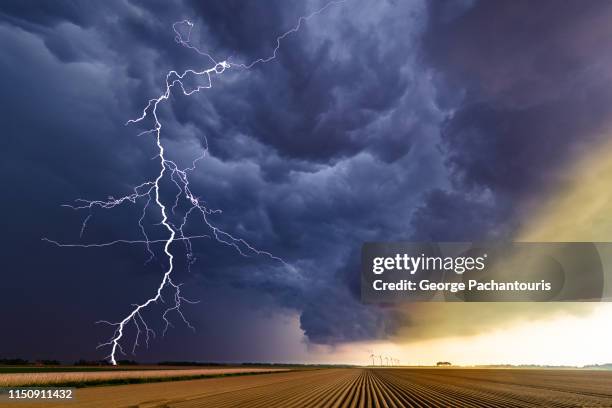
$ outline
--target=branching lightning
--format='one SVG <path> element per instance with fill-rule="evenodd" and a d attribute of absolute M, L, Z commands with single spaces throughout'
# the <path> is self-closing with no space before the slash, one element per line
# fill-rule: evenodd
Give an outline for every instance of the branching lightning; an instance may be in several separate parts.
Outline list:
<path fill-rule="evenodd" d="M 220 209 L 210 209 L 201 199 L 192 192 L 188 175 L 195 170 L 198 162 L 208 154 L 208 141 L 204 137 L 204 152 L 186 168 L 181 168 L 172 160 L 168 159 L 162 139 L 162 124 L 158 116 L 158 107 L 170 98 L 172 91 L 178 88 L 186 97 L 212 87 L 214 78 L 221 75 L 230 68 L 250 69 L 261 63 L 267 63 L 275 59 L 284 39 L 288 36 L 299 31 L 303 23 L 334 5 L 342 3 L 346 0 L 331 2 L 307 16 L 300 17 L 294 27 L 277 37 L 271 56 L 256 59 L 249 63 L 230 63 L 228 59 L 217 62 L 210 54 L 202 51 L 191 42 L 191 35 L 194 24 L 188 20 L 179 21 L 172 25 L 177 43 L 209 59 L 211 65 L 204 69 L 188 69 L 180 73 L 172 69 L 165 75 L 165 87 L 163 93 L 156 98 L 150 99 L 139 117 L 127 121 L 126 125 L 139 123 L 151 118 L 154 126 L 138 135 L 152 135 L 155 141 L 160 170 L 154 178 L 135 187 L 130 194 L 117 198 L 111 196 L 104 200 L 77 199 L 74 204 L 64 206 L 76 210 L 87 210 L 88 214 L 83 221 L 80 232 L 82 238 L 95 209 L 112 209 L 124 204 L 144 202 L 138 224 L 143 238 L 135 240 L 123 239 L 99 243 L 64 243 L 46 238 L 42 239 L 60 247 L 106 247 L 118 244 L 143 244 L 150 256 L 148 262 L 155 259 L 152 244 L 163 244 L 163 252 L 166 261 L 163 277 L 154 295 L 142 303 L 132 305 L 131 312 L 118 322 L 104 320 L 98 321 L 115 329 L 109 340 L 99 344 L 97 348 L 107 348 L 110 352 L 106 357 L 111 364 L 116 365 L 118 353 L 126 354 L 122 346 L 125 342 L 126 331 L 131 324 L 136 333 L 131 349 L 133 354 L 143 339 L 147 346 L 156 333 L 145 320 L 143 313 L 152 304 L 160 302 L 167 305 L 162 314 L 164 325 L 162 335 L 171 327 L 170 314 L 176 313 L 188 328 L 195 329 L 182 312 L 181 305 L 198 303 L 184 297 L 181 293 L 181 283 L 176 283 L 172 277 L 175 267 L 174 242 L 184 242 L 188 269 L 195 261 L 192 249 L 192 240 L 208 238 L 232 247 L 243 257 L 250 254 L 263 255 L 287 265 L 282 259 L 266 251 L 260 250 L 245 240 L 220 229 L 210 221 L 209 215 L 222 213 Z M 167 237 L 163 239 L 150 239 L 144 224 L 146 215 L 153 203 L 161 215 L 160 225 L 166 230 Z M 211 234 L 185 235 L 184 230 L 189 218 L 198 215 L 209 230 Z M 171 203 L 163 202 L 162 195 L 162 180 L 168 180 L 178 189 Z M 183 81 L 188 76 L 204 78 L 205 83 L 189 90 Z M 184 201 L 188 207 L 181 216 L 176 214 L 179 203 Z M 165 290 L 171 292 L 172 300 L 165 300 L 162 294 Z"/>

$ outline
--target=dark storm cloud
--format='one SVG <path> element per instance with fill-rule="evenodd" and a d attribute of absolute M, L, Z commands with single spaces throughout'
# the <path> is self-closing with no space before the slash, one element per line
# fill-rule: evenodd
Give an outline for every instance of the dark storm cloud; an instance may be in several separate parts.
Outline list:
<path fill-rule="evenodd" d="M 247 328 L 250 316 L 241 312 L 245 302 L 257 304 L 261 310 L 292 310 L 300 314 L 300 324 L 310 341 L 328 343 L 390 336 L 404 320 L 394 311 L 360 305 L 356 288 L 358 249 L 364 239 L 404 238 L 412 210 L 432 184 L 444 183 L 445 173 L 436 146 L 438 123 L 442 116 L 433 103 L 434 90 L 426 74 L 416 62 L 416 39 L 424 27 L 425 9 L 421 3 L 383 4 L 374 8 L 356 2 L 357 6 L 333 8 L 288 39 L 276 61 L 248 71 L 234 70 L 214 79 L 214 88 L 191 99 L 175 95 L 163 109 L 164 135 L 171 158 L 187 164 L 202 151 L 205 136 L 212 154 L 192 176 L 192 187 L 213 207 L 225 210 L 222 216 L 211 217 L 216 224 L 291 262 L 290 270 L 263 257 L 240 258 L 232 249 L 208 240 L 194 242 L 198 260 L 189 276 L 178 257 L 177 279 L 191 284 L 186 293 L 200 300 L 203 288 L 215 288 L 217 296 L 239 290 L 241 301 L 226 303 L 223 310 L 205 303 L 190 310 L 196 322 L 207 323 L 198 317 L 224 312 Z M 117 196 L 152 174 L 156 164 L 150 139 L 134 136 L 138 128 L 123 126 L 127 118 L 137 115 L 146 100 L 159 92 L 165 71 L 210 63 L 174 42 L 170 23 L 188 17 L 197 23 L 192 38 L 215 56 L 232 55 L 233 61 L 247 61 L 270 52 L 276 35 L 293 26 L 298 16 L 314 10 L 323 4 L 281 3 L 270 9 L 222 2 L 205 4 L 104 2 L 93 10 L 60 3 L 51 12 L 41 5 L 9 4 L 3 8 L 3 85 L 12 101 L 7 112 L 11 118 L 8 147 L 11 162 L 3 162 L 6 188 L 16 193 L 2 203 L 5 212 L 27 216 L 27 223 L 10 225 L 14 249 L 33 248 L 41 257 L 36 260 L 20 260 L 19 250 L 9 257 L 9 263 L 29 271 L 32 276 L 51 273 L 54 279 L 45 280 L 47 292 L 34 281 L 30 283 L 38 299 L 26 301 L 16 293 L 2 300 L 24 304 L 21 315 L 34 320 L 39 303 L 62 310 L 66 304 L 84 304 L 73 324 L 83 328 L 70 344 L 73 351 L 55 351 L 66 359 L 93 354 L 87 350 L 103 338 L 104 326 L 93 332 L 88 322 L 120 315 L 125 306 L 148 295 L 163 266 L 157 261 L 141 267 L 147 257 L 144 248 L 111 248 L 103 251 L 63 250 L 39 243 L 44 234 L 64 241 L 78 241 L 79 223 L 86 215 L 58 209 L 57 206 L 75 198 Z M 96 212 L 85 230 L 84 241 L 138 237 L 138 207 L 107 215 Z M 46 346 L 37 348 L 45 356 L 54 350 L 66 350 L 60 345 L 62 333 L 51 332 Z M 22 349 L 16 336 L 6 340 L 4 351 L 17 353 Z M 219 344 L 203 330 L 199 342 L 218 350 Z M 82 301 L 82 292 L 94 293 L 95 303 Z M 194 220 L 189 232 L 202 233 L 202 225 Z M 62 314 L 49 318 L 48 326 L 64 321 Z M 35 180 L 40 174 L 53 181 L 37 186 Z M 27 287 L 27 282 L 13 276 L 15 287 Z M 147 218 L 152 224 L 159 221 L 159 214 L 150 213 Z M 216 329 L 236 337 L 229 326 Z M 18 198 L 30 201 L 30 207 L 22 207 Z M 8 170 L 27 166 L 27 173 Z M 197 347 L 186 354 L 198 358 Z"/>
<path fill-rule="evenodd" d="M 460 191 L 485 191 L 493 197 L 492 204 L 506 211 L 506 217 L 513 216 L 518 204 L 548 191 L 559 183 L 558 169 L 569 160 L 580 145 L 596 142 L 608 125 L 612 110 L 612 78 L 609 73 L 612 56 L 608 47 L 612 29 L 607 22 L 612 16 L 612 5 L 606 1 L 583 2 L 579 1 L 498 1 L 494 2 L 476 2 L 469 7 L 459 7 L 453 2 L 430 2 L 431 23 L 424 39 L 424 55 L 436 70 L 443 99 L 438 102 L 443 106 L 458 102 L 442 129 L 442 145 L 447 154 L 447 162 Z M 499 210 L 491 219 L 499 216 Z"/>
<path fill-rule="evenodd" d="M 423 2 L 362 2 L 350 0 L 307 22 L 299 33 L 287 38 L 276 60 L 248 71 L 233 69 L 213 79 L 213 88 L 188 98 L 175 94 L 160 111 L 169 156 L 184 165 L 200 154 L 207 138 L 210 154 L 192 175 L 191 188 L 212 207 L 224 210 L 210 219 L 217 225 L 290 262 L 292 269 L 262 257 L 240 257 L 230 248 L 208 240 L 193 241 L 198 260 L 189 273 L 178 256 L 177 281 L 185 281 L 184 293 L 203 302 L 187 311 L 199 330 L 196 335 L 179 332 L 170 343 L 193 359 L 237 355 L 250 360 L 267 355 L 264 349 L 238 355 L 243 345 L 223 339 L 266 334 L 251 324 L 256 309 L 265 313 L 296 313 L 309 341 L 322 344 L 386 338 L 410 323 L 410 316 L 391 307 L 365 306 L 359 301 L 359 249 L 364 240 L 465 239 L 507 234 L 512 203 L 544 183 L 549 172 L 568 152 L 567 141 L 595 130 L 608 108 L 609 53 L 599 47 L 608 27 L 602 23 L 606 4 L 594 2 L 568 24 L 574 5 L 555 8 L 551 24 L 542 23 L 551 4 L 506 3 L 498 10 L 485 2 L 431 3 L 429 11 Z M 3 311 L 20 304 L 20 313 L 6 316 L 6 324 L 21 327 L 20 335 L 3 337 L 2 350 L 13 355 L 37 349 L 43 355 L 67 358 L 96 355 L 91 347 L 107 335 L 103 326 L 93 330 L 90 321 L 121 316 L 126 306 L 149 295 L 163 268 L 158 260 L 142 266 L 148 256 L 142 247 L 118 247 L 101 250 L 64 250 L 40 243 L 41 235 L 76 242 L 83 216 L 57 207 L 77 197 L 96 198 L 121 195 L 156 172 L 155 148 L 147 136 L 135 137 L 141 127 L 122 126 L 128 118 L 137 116 L 148 99 L 160 93 L 166 71 L 209 66 L 209 60 L 175 44 L 171 23 L 188 17 L 194 21 L 193 42 L 219 59 L 247 62 L 270 53 L 276 36 L 295 25 L 296 18 L 320 7 L 321 2 L 194 2 L 190 1 L 55 3 L 14 1 L 0 5 L 0 81 L 5 97 L 2 178 L 6 195 L 1 211 L 12 216 L 7 228 L 8 295 L 1 298 Z M 108 214 L 95 212 L 83 237 L 86 242 L 138 237 L 138 206 Z M 49 336 L 45 345 L 22 344 L 22 337 L 35 338 L 41 329 Z M 169 354 L 160 347 L 142 355 L 155 360 Z M 208 232 L 194 219 L 188 229 L 190 233 Z M 69 328 L 74 335 L 67 344 L 63 333 L 53 327 Z M 547 44 L 548 56 L 544 64 L 537 44 Z M 152 225 L 160 220 L 152 211 L 146 218 Z M 58 312 L 39 316 L 41 307 Z"/>
<path fill-rule="evenodd" d="M 54 3 L 46 2 L 26 2 L 15 0 L 9 0 L 3 3 L 2 14 L 6 17 L 11 17 L 23 24 L 36 24 L 51 27 L 63 22 L 69 22 L 78 25 L 83 26 L 88 24 L 96 18 L 89 6 L 78 2 L 62 1 Z"/>
<path fill-rule="evenodd" d="M 508 233 L 508 227 L 501 218 L 506 209 L 500 207 L 500 203 L 493 201 L 493 196 L 476 196 L 465 193 L 435 189 L 430 192 L 425 196 L 424 201 L 416 210 L 412 218 L 412 225 L 414 229 L 414 236 L 419 237 L 419 240 L 444 241 L 472 241 L 480 237 L 495 236 L 503 236 Z"/>
<path fill-rule="evenodd" d="M 287 38 L 274 64 L 261 65 L 239 79 L 228 101 L 214 104 L 220 114 L 239 120 L 223 124 L 222 131 L 232 130 L 253 135 L 285 157 L 321 161 L 353 155 L 365 149 L 376 152 L 385 159 L 392 160 L 403 156 L 410 147 L 410 133 L 418 132 L 421 118 L 429 112 L 413 103 L 408 113 L 420 118 L 411 124 L 405 114 L 401 120 L 393 111 L 405 94 L 418 86 L 410 65 L 415 65 L 415 43 L 410 39 L 416 37 L 423 23 L 409 13 L 419 14 L 416 5 L 385 7 L 397 11 L 397 16 L 384 12 L 368 16 L 363 15 L 362 3 L 356 3 L 356 7 L 335 6 L 319 18 L 308 21 L 298 35 Z M 274 44 L 273 38 L 294 24 L 304 5 L 300 3 L 295 7 L 272 7 L 270 16 L 267 9 L 255 5 L 227 6 L 220 7 L 199 6 L 206 31 L 210 35 L 228 32 L 226 49 L 236 48 L 235 43 L 241 44 L 246 52 L 232 59 L 249 63 L 258 56 L 267 55 Z M 396 42 L 391 46 L 385 46 L 385 36 L 403 36 L 405 40 Z M 414 100 L 423 95 L 420 89 L 414 89 Z M 238 102 L 234 96 L 237 92 L 244 98 Z M 267 14 L 266 19 L 256 17 L 262 13 Z M 255 106 L 247 101 L 259 101 Z M 275 84 L 270 83 L 270 78 L 275 78 Z M 396 122 L 387 125 L 384 120 Z"/>

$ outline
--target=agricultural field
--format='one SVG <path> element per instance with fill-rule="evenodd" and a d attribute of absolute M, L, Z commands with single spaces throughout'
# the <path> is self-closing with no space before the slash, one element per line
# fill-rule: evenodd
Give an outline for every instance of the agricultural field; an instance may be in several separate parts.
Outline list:
<path fill-rule="evenodd" d="M 152 382 L 185 377 L 192 378 L 212 376 L 224 376 L 244 374 L 267 373 L 288 370 L 283 368 L 231 367 L 214 368 L 202 367 L 153 367 L 130 368 L 126 369 L 120 368 L 89 368 L 81 369 L 77 367 L 57 368 L 58 369 L 44 368 L 39 370 L 32 368 L 11 370 L 7 369 L 0 372 L 0 387 L 21 386 L 64 386 L 81 387 L 89 385 L 104 385 L 122 383 Z"/>
<path fill-rule="evenodd" d="M 291 371 L 260 375 L 158 383 L 76 389 L 76 400 L 71 403 L 40 402 L 32 403 L 22 402 L 12 406 L 27 407 L 60 407 L 64 406 L 98 408 L 106 407 L 177 408 L 216 407 L 259 407 L 263 408 L 278 407 L 452 407 L 612 407 L 612 372 L 579 370 L 418 368 L 353 368 Z"/>

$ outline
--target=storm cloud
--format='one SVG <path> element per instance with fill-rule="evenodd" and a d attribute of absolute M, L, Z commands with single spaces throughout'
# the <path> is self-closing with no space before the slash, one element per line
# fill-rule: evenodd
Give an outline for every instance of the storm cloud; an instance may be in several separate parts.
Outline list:
<path fill-rule="evenodd" d="M 170 157 L 181 164 L 191 163 L 208 146 L 210 154 L 192 174 L 192 189 L 211 206 L 224 212 L 211 218 L 216 225 L 288 261 L 292 270 L 265 257 L 240 257 L 233 249 L 210 240 L 193 241 L 197 261 L 188 272 L 181 260 L 177 278 L 190 298 L 203 300 L 185 311 L 199 329 L 196 335 L 178 328 L 161 343 L 183 346 L 183 358 L 201 359 L 228 356 L 243 345 L 225 340 L 270 329 L 253 327 L 254 314 L 294 313 L 309 342 L 325 344 L 392 338 L 412 326 L 411 311 L 359 302 L 359 252 L 362 242 L 381 240 L 463 240 L 510 237 L 519 219 L 518 204 L 535 198 L 556 181 L 557 168 L 572 155 L 577 141 L 595 142 L 612 108 L 611 55 L 604 43 L 612 29 L 605 22 L 612 10 L 609 2 L 514 2 L 371 2 L 346 0 L 307 22 L 298 33 L 286 38 L 276 60 L 247 70 L 233 68 L 213 79 L 213 88 L 190 97 L 174 95 L 160 112 Z M 193 41 L 218 59 L 244 63 L 271 53 L 276 36 L 294 26 L 298 17 L 324 6 L 325 2 L 172 1 L 115 1 L 91 3 L 7 1 L 0 6 L 0 81 L 3 91 L 2 213 L 7 215 L 2 304 L 6 325 L 20 328 L 2 339 L 2 352 L 21 356 L 39 349 L 40 357 L 69 358 L 98 355 L 92 347 L 109 333 L 91 322 L 121 316 L 130 304 L 150 294 L 162 271 L 159 261 L 144 265 L 148 255 L 143 247 L 113 247 L 100 250 L 56 248 L 39 240 L 44 236 L 67 242 L 78 241 L 83 215 L 58 206 L 79 197 L 100 198 L 123 195 L 156 172 L 154 140 L 124 123 L 139 114 L 149 98 L 159 95 L 166 71 L 209 66 L 211 61 L 175 43 L 171 23 L 187 18 L 194 22 Z M 83 237 L 84 243 L 138 237 L 139 204 L 110 213 L 94 212 Z M 169 353 L 158 345 L 141 355 L 164 360 Z M 270 351 L 263 346 L 239 358 L 261 359 Z M 189 227 L 190 233 L 206 232 L 197 222 Z M 46 345 L 29 340 L 44 333 Z M 220 315 L 233 322 L 220 328 Z"/>

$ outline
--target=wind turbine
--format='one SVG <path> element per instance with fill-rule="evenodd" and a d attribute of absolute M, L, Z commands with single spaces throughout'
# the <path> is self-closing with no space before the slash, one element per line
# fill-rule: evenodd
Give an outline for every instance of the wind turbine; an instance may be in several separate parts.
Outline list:
<path fill-rule="evenodd" d="M 380 365 L 382 368 L 383 364 L 383 356 L 381 355 L 378 356 L 380 360 Z"/>
<path fill-rule="evenodd" d="M 370 357 L 372 360 L 372 366 L 376 365 L 375 364 L 375 361 L 374 360 L 376 356 L 372 353 L 371 352 Z"/>

